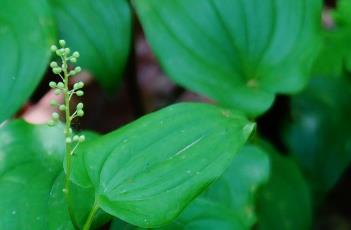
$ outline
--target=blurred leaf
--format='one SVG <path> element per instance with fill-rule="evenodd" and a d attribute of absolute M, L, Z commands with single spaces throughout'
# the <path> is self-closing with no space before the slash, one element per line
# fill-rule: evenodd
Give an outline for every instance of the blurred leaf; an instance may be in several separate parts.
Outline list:
<path fill-rule="evenodd" d="M 258 115 L 264 113 L 271 105 L 276 93 L 293 93 L 303 88 L 308 80 L 312 62 L 319 49 L 320 41 L 320 24 L 321 0 L 247 0 L 243 1 L 223 0 L 203 0 L 200 5 L 198 0 L 175 0 L 171 1 L 149 0 L 133 0 L 142 24 L 152 48 L 165 70 L 174 81 L 190 89 L 203 94 L 226 106 L 237 108 L 251 115 Z"/>
<path fill-rule="evenodd" d="M 1 106 L 0 113 L 0 123 L 13 115 L 19 109 L 32 93 L 42 77 L 50 58 L 49 46 L 54 42 L 55 36 L 55 28 L 49 6 L 45 0 L 20 0 L 16 1 L 10 0 L 1 0 L 0 21 L 0 102 Z"/>
<path fill-rule="evenodd" d="M 323 194 L 333 187 L 351 161 L 351 126 L 349 121 L 351 113 L 351 81 L 347 78 L 340 78 L 336 79 L 319 77 L 314 79 L 306 90 L 300 94 L 292 98 L 292 114 L 293 122 L 287 125 L 284 136 L 286 144 L 297 160 L 309 179 L 315 192 L 319 195 Z"/>
<path fill-rule="evenodd" d="M 257 210 L 258 220 L 257 229 L 262 230 L 307 230 L 311 229 L 312 215 L 312 209 L 311 198 L 309 188 L 303 176 L 295 162 L 288 158 L 280 155 L 268 145 L 261 143 L 260 145 L 269 154 L 271 163 L 271 175 L 268 183 L 263 186 L 257 198 Z"/>
<path fill-rule="evenodd" d="M 131 40 L 131 35 L 132 17 L 128 2 L 125 0 L 77 0 L 73 1 L 67 0 L 50 0 L 58 23 L 60 37 L 68 42 L 69 46 L 74 50 L 78 50 L 81 54 L 78 63 L 84 69 L 91 71 L 99 82 L 105 89 L 112 90 L 117 87 L 121 79 L 129 52 Z"/>
<path fill-rule="evenodd" d="M 76 183 L 86 186 L 94 186 L 99 207 L 108 213 L 135 225 L 143 227 L 157 227 L 165 224 L 176 218 L 183 209 L 212 182 L 219 177 L 228 166 L 236 153 L 246 141 L 252 130 L 254 125 L 246 120 L 242 115 L 210 105 L 189 103 L 185 103 L 172 106 L 146 116 L 124 127 L 82 147 L 74 159 L 73 178 Z"/>
<path fill-rule="evenodd" d="M 64 153 L 64 143 L 63 127 L 51 128 L 44 126 L 35 126 L 27 124 L 23 121 L 18 120 L 5 125 L 0 130 L 0 211 L 1 215 L 0 222 L 0 229 L 12 230 L 25 229 L 50 229 L 54 230 L 61 229 L 73 229 L 67 210 L 62 191 L 64 176 L 62 168 L 62 161 Z M 78 186 L 72 184 L 72 198 L 74 205 L 75 214 L 81 224 L 85 219 L 94 200 L 94 194 L 92 189 L 84 189 Z M 99 215 L 106 220 L 106 217 Z"/>
<path fill-rule="evenodd" d="M 337 9 L 329 14 L 333 16 L 335 25 L 332 26 L 332 28 L 326 29 L 323 33 L 324 40 L 322 48 L 314 65 L 313 70 L 313 75 L 318 75 L 331 76 L 338 77 L 343 75 L 344 71 L 351 71 L 351 42 L 350 44 L 351 36 L 351 0 L 339 0 L 338 2 Z"/>
<path fill-rule="evenodd" d="M 248 145 L 241 150 L 235 157 L 230 167 L 219 180 L 214 183 L 210 188 L 190 205 L 173 224 L 163 229 L 207 229 L 211 230 L 213 229 L 230 230 L 251 229 L 256 222 L 255 207 L 255 195 L 257 188 L 267 181 L 269 176 L 269 157 L 261 150 L 255 146 Z"/>

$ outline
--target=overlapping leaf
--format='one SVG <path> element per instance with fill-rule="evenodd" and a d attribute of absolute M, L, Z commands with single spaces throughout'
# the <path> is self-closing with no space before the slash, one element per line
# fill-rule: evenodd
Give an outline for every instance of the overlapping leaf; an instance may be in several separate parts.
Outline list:
<path fill-rule="evenodd" d="M 305 91 L 292 99 L 292 122 L 287 125 L 284 136 L 286 144 L 297 160 L 309 179 L 315 192 L 319 195 L 323 194 L 333 187 L 351 161 L 351 126 L 349 122 L 351 111 L 351 83 L 349 79 L 345 77 L 334 79 L 335 78 L 315 77 Z"/>
<path fill-rule="evenodd" d="M 54 41 L 55 37 L 55 27 L 49 6 L 45 0 L 19 0 L 15 2 L 11 0 L 2 0 L 0 14 L 0 102 L 1 106 L 0 111 L 0 123 L 12 116 L 29 97 L 39 82 L 45 70 L 50 57 L 49 48 Z"/>
<path fill-rule="evenodd" d="M 74 181 L 81 185 L 95 187 L 98 205 L 105 211 L 130 223 L 143 227 L 158 227 L 172 220 L 200 193 L 212 182 L 219 177 L 230 163 L 236 153 L 245 142 L 253 129 L 253 124 L 247 121 L 242 115 L 210 105 L 186 103 L 172 106 L 144 117 L 117 131 L 111 133 L 90 144 L 83 146 L 73 161 L 74 166 L 73 177 Z"/>
<path fill-rule="evenodd" d="M 15 121 L 6 125 L 0 129 L 0 211 L 1 215 L 0 222 L 0 228 L 9 230 L 28 229 L 46 230 L 69 229 L 73 229 L 67 210 L 62 191 L 64 175 L 62 165 L 62 161 L 64 153 L 64 137 L 61 128 L 51 128 L 43 126 L 33 126 L 28 124 L 23 121 Z M 72 185 L 74 210 L 79 223 L 84 223 L 86 216 L 89 211 L 95 195 L 91 189 L 84 189 L 76 185 Z"/>
<path fill-rule="evenodd" d="M 320 41 L 320 26 L 321 0 L 203 0 L 200 5 L 198 0 L 175 0 L 171 1 L 149 0 L 134 0 L 137 12 L 152 48 L 165 70 L 173 80 L 186 87 L 214 99 L 223 105 L 237 108 L 251 115 L 259 115 L 266 111 L 271 105 L 276 93 L 293 93 L 303 88 L 309 77 L 309 72 L 313 61 L 319 49 Z"/>

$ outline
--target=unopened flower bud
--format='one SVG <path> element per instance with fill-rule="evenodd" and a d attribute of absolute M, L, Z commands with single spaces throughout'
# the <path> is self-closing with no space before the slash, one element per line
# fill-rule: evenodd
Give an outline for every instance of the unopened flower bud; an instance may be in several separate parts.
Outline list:
<path fill-rule="evenodd" d="M 79 140 L 79 136 L 78 135 L 74 135 L 73 137 L 73 141 L 76 142 L 80 141 Z"/>
<path fill-rule="evenodd" d="M 59 114 L 57 112 L 53 112 L 55 113 L 52 113 L 52 116 L 53 120 L 58 120 L 59 118 Z"/>
<path fill-rule="evenodd" d="M 53 68 L 58 67 L 58 66 L 57 62 L 54 61 L 50 63 L 50 67 Z"/>
<path fill-rule="evenodd" d="M 56 100 L 54 99 L 53 98 L 50 102 L 50 104 L 52 107 L 56 107 L 58 104 Z"/>
<path fill-rule="evenodd" d="M 79 52 L 76 51 L 73 53 L 73 57 L 78 58 L 79 58 L 80 55 Z"/>
<path fill-rule="evenodd" d="M 65 53 L 68 54 L 72 51 L 68 48 L 65 48 Z"/>
<path fill-rule="evenodd" d="M 55 88 L 57 86 L 56 82 L 51 81 L 50 83 L 49 81 L 49 85 L 51 88 Z"/>
<path fill-rule="evenodd" d="M 76 73 L 78 73 L 82 70 L 80 66 L 76 66 L 78 67 L 74 67 L 76 68 L 74 69 Z"/>
<path fill-rule="evenodd" d="M 56 67 L 54 68 L 53 69 L 53 73 L 57 74 L 61 73 L 62 69 L 60 67 Z"/>
<path fill-rule="evenodd" d="M 84 106 L 83 103 L 79 102 L 81 103 L 78 103 L 76 107 L 78 111 L 79 110 L 83 109 Z"/>
<path fill-rule="evenodd" d="M 55 95 L 59 95 L 63 92 L 59 89 L 56 89 L 55 91 Z"/>
<path fill-rule="evenodd" d="M 66 106 L 62 104 L 62 105 L 59 106 L 59 110 L 61 111 L 65 111 L 66 110 Z"/>
<path fill-rule="evenodd" d="M 71 143 L 72 141 L 73 140 L 69 137 L 66 138 L 66 143 Z"/>
<path fill-rule="evenodd" d="M 57 87 L 62 88 L 64 88 L 64 83 L 63 82 L 59 82 L 57 85 Z"/>
<path fill-rule="evenodd" d="M 54 45 L 53 44 L 50 48 L 52 52 L 55 52 L 57 49 L 58 48 Z"/>
<path fill-rule="evenodd" d="M 86 136 L 82 135 L 80 136 L 79 137 L 79 142 L 84 142 L 85 141 L 85 137 Z"/>
<path fill-rule="evenodd" d="M 65 40 L 59 40 L 59 43 L 63 48 L 66 44 Z"/>
<path fill-rule="evenodd" d="M 81 117 L 84 116 L 84 111 L 82 110 L 77 110 L 77 116 Z"/>
<path fill-rule="evenodd" d="M 80 90 L 76 92 L 77 96 L 83 96 L 84 94 L 85 93 L 81 90 Z"/>
<path fill-rule="evenodd" d="M 70 60 L 72 63 L 76 63 L 77 61 L 78 60 L 74 57 L 70 58 Z"/>
<path fill-rule="evenodd" d="M 47 126 L 52 126 L 50 127 L 55 126 L 56 122 L 53 120 L 49 120 L 47 124 L 49 125 Z"/>

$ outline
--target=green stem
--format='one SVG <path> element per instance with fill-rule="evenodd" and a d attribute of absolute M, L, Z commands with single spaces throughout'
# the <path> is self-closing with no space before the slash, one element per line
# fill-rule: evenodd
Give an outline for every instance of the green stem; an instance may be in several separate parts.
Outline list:
<path fill-rule="evenodd" d="M 95 199 L 92 209 L 90 211 L 89 215 L 83 227 L 83 230 L 89 230 L 93 221 L 95 215 L 99 208 L 99 207 L 96 200 Z"/>
<path fill-rule="evenodd" d="M 71 143 L 66 143 L 66 173 L 65 177 L 64 194 L 65 199 L 67 206 L 68 212 L 73 225 L 75 229 L 79 230 L 80 229 L 75 218 L 71 200 L 70 197 L 70 190 L 71 160 Z M 65 128 L 65 137 L 70 139 L 72 135 L 70 131 L 71 122 L 70 113 L 70 102 L 69 98 L 70 96 L 68 92 L 68 77 L 67 70 L 63 68 L 64 76 L 64 87 L 66 90 L 64 93 L 64 103 L 66 108 L 65 111 L 65 119 L 66 123 Z M 65 56 L 62 60 L 62 61 L 64 65 L 67 65 L 66 61 L 66 57 Z"/>

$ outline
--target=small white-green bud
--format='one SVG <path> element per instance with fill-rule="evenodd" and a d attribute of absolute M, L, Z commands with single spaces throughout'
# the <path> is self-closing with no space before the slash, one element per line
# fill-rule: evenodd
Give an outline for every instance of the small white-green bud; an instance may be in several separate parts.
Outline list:
<path fill-rule="evenodd" d="M 61 73 L 62 69 L 60 67 L 56 67 L 54 68 L 53 69 L 53 73 L 57 74 Z"/>
<path fill-rule="evenodd" d="M 54 99 L 53 98 L 50 102 L 50 104 L 52 107 L 56 107 L 58 104 L 56 100 Z"/>
<path fill-rule="evenodd" d="M 69 137 L 66 138 L 66 143 L 71 143 L 72 141 L 73 140 Z"/>
<path fill-rule="evenodd" d="M 55 52 L 57 49 L 58 48 L 54 45 L 53 44 L 50 48 L 52 52 Z"/>
<path fill-rule="evenodd" d="M 51 81 L 50 83 L 49 81 L 49 85 L 51 88 L 55 88 L 57 86 L 56 82 Z"/>
<path fill-rule="evenodd" d="M 65 48 L 65 53 L 68 54 L 71 52 L 70 48 Z"/>
<path fill-rule="evenodd" d="M 80 55 L 79 52 L 75 51 L 72 56 L 76 58 L 79 58 Z"/>
<path fill-rule="evenodd" d="M 79 136 L 78 135 L 74 135 L 73 137 L 73 141 L 76 142 L 80 141 L 79 140 Z"/>
<path fill-rule="evenodd" d="M 73 76 L 77 73 L 73 70 L 71 70 L 69 73 L 70 76 Z"/>
<path fill-rule="evenodd" d="M 62 88 L 64 88 L 64 83 L 63 82 L 59 82 L 57 85 L 57 87 Z"/>
<path fill-rule="evenodd" d="M 77 61 L 78 60 L 74 57 L 70 58 L 70 60 L 72 63 L 76 63 Z"/>
<path fill-rule="evenodd" d="M 63 48 L 66 44 L 65 40 L 59 40 L 59 43 Z"/>
<path fill-rule="evenodd" d="M 82 135 L 80 136 L 79 137 L 79 142 L 84 142 L 85 141 L 85 137 L 86 136 Z"/>
<path fill-rule="evenodd" d="M 49 125 L 47 126 L 51 126 L 51 127 L 56 125 L 56 122 L 53 120 L 49 120 L 47 124 Z"/>
<path fill-rule="evenodd" d="M 53 68 L 58 67 L 58 66 L 57 62 L 54 61 L 50 63 L 50 67 Z"/>
<path fill-rule="evenodd" d="M 59 106 L 59 110 L 61 111 L 65 111 L 66 110 L 66 106 L 62 104 L 62 105 Z"/>
<path fill-rule="evenodd" d="M 59 118 L 59 114 L 57 112 L 53 112 L 52 115 L 53 120 L 58 120 Z"/>
<path fill-rule="evenodd" d="M 55 91 L 55 95 L 59 95 L 63 92 L 59 89 L 56 89 Z"/>
<path fill-rule="evenodd" d="M 84 83 L 81 81 L 77 83 L 79 87 L 79 88 L 83 88 L 84 87 Z"/>
<path fill-rule="evenodd" d="M 81 90 L 80 90 L 76 92 L 76 95 L 79 96 L 83 96 L 84 94 L 85 93 Z"/>
<path fill-rule="evenodd" d="M 78 67 L 74 67 L 76 68 L 74 69 L 76 73 L 78 73 L 82 70 L 80 66 L 76 66 Z"/>
<path fill-rule="evenodd" d="M 67 64 L 63 63 L 61 67 L 63 68 L 61 69 L 67 69 Z"/>
<path fill-rule="evenodd" d="M 76 107 L 78 111 L 79 110 L 83 109 L 84 106 L 83 103 L 79 102 L 81 103 L 78 103 Z"/>
<path fill-rule="evenodd" d="M 77 110 L 77 116 L 81 117 L 84 116 L 84 111 L 80 109 L 81 110 Z"/>

